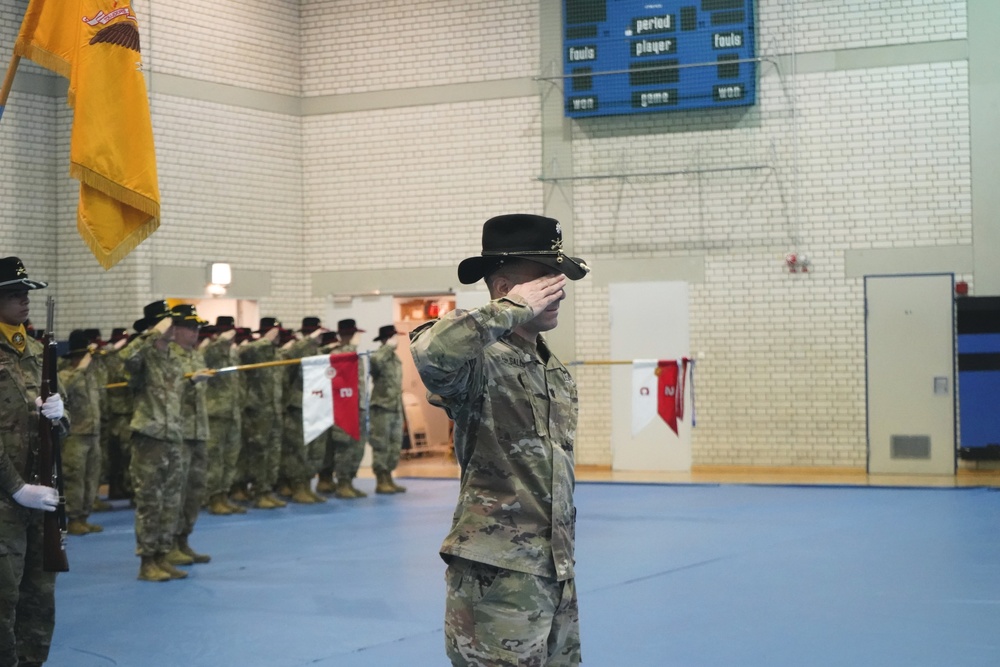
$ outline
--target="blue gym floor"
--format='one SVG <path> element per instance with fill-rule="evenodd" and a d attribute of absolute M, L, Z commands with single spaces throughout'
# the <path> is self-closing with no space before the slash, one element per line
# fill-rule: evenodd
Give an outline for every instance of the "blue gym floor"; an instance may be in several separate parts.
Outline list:
<path fill-rule="evenodd" d="M 1000 491 L 983 488 L 959 489 L 682 485 L 579 483 L 578 490 L 577 582 L 580 598 L 584 664 L 594 667 L 645 666 L 1000 666 Z M 443 650 L 443 565 L 436 550 L 448 526 L 458 487 L 456 480 L 403 479 L 407 494 L 266 510 L 228 518 L 203 514 L 190 543 L 213 556 L 211 564 L 191 566 L 189 579 L 162 583 L 138 582 L 131 511 L 123 509 L 91 516 L 106 532 L 69 538 L 70 572 L 59 576 L 56 630 L 48 667 L 439 667 L 447 664 Z"/>

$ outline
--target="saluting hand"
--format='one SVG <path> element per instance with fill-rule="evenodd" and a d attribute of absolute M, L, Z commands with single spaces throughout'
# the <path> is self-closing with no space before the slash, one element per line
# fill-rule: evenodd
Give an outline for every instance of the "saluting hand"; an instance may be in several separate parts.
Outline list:
<path fill-rule="evenodd" d="M 547 309 L 550 305 L 564 297 L 564 289 L 567 279 L 563 274 L 557 274 L 543 277 L 515 285 L 509 290 L 508 295 L 516 295 L 521 297 L 531 309 L 534 315 L 537 316 Z"/>

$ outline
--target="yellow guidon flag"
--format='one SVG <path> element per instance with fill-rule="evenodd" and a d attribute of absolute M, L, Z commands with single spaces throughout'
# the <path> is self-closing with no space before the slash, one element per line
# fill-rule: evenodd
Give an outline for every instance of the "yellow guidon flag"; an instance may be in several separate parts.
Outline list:
<path fill-rule="evenodd" d="M 68 103 L 74 110 L 70 152 L 70 174 L 80 182 L 77 224 L 80 234 L 104 269 L 110 269 L 159 227 L 160 203 L 155 154 L 147 91 L 142 70 L 138 22 L 129 0 L 30 0 L 15 47 L 15 53 L 69 78 Z"/>

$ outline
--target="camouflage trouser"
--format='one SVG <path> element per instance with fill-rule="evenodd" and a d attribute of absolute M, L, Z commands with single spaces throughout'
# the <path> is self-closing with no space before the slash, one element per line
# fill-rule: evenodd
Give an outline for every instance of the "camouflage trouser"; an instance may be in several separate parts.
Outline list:
<path fill-rule="evenodd" d="M 444 630 L 447 655 L 455 667 L 569 667 L 581 663 L 578 607 L 574 580 L 559 582 L 553 579 L 519 572 L 454 557 L 446 570 L 447 597 Z"/>
<path fill-rule="evenodd" d="M 243 453 L 245 457 L 247 476 L 255 488 L 254 493 L 267 493 L 272 491 L 277 480 L 281 449 L 281 419 L 270 412 L 244 413 L 242 428 L 243 438 Z"/>
<path fill-rule="evenodd" d="M 209 437 L 206 443 L 207 467 L 206 493 L 210 496 L 222 493 L 227 495 L 236 476 L 236 469 L 242 443 L 239 421 L 230 419 L 214 418 L 209 418 Z"/>
<path fill-rule="evenodd" d="M 373 451 L 372 468 L 375 472 L 392 472 L 398 465 L 402 443 L 403 414 L 401 410 L 384 409 L 373 405 L 370 410 L 370 428 L 369 443 Z"/>
<path fill-rule="evenodd" d="M 360 440 L 356 440 L 341 429 L 335 426 L 327 431 L 327 445 L 324 460 L 323 471 L 333 471 L 338 479 L 352 479 L 356 476 L 364 455 L 365 429 L 364 420 L 361 424 L 362 437 Z"/>
<path fill-rule="evenodd" d="M 205 441 L 186 439 L 181 449 L 180 460 L 182 483 L 180 506 L 175 534 L 179 536 L 191 535 L 205 497 L 207 469 L 207 449 Z"/>
<path fill-rule="evenodd" d="M 131 454 L 130 445 L 131 432 L 130 425 L 131 415 L 122 415 L 114 414 L 109 417 L 105 428 L 103 421 L 101 430 L 102 448 L 106 451 L 107 461 L 107 479 L 109 487 L 109 495 L 113 496 L 118 493 L 128 496 L 132 494 L 133 488 L 129 470 Z"/>
<path fill-rule="evenodd" d="M 308 450 L 304 442 L 302 412 L 300 408 L 288 408 L 284 414 L 283 425 L 280 476 L 290 483 L 303 482 L 310 479 L 315 474 L 316 468 L 309 463 Z"/>
<path fill-rule="evenodd" d="M 15 504 L 9 497 L 0 501 L 0 665 L 17 665 L 19 655 L 29 661 L 44 662 L 48 656 L 55 619 L 55 574 L 42 571 L 42 511 L 30 510 Z"/>
<path fill-rule="evenodd" d="M 62 449 L 62 466 L 67 515 L 71 519 L 84 519 L 90 515 L 94 501 L 97 497 L 101 473 L 100 440 L 98 435 L 88 435 L 70 434 L 65 439 Z"/>
<path fill-rule="evenodd" d="M 130 471 L 134 486 L 136 550 L 138 556 L 154 556 L 168 553 L 173 545 L 180 509 L 183 478 L 181 474 L 181 449 L 185 443 L 159 440 L 133 431 L 130 445 L 132 452 Z"/>

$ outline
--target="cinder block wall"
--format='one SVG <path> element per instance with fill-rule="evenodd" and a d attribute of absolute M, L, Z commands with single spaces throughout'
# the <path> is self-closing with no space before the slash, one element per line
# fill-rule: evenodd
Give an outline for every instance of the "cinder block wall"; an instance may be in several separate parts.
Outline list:
<path fill-rule="evenodd" d="M 163 229 L 111 272 L 98 268 L 74 235 L 75 185 L 66 175 L 69 123 L 64 101 L 28 80 L 14 96 L 0 125 L 0 242 L 26 259 L 33 273 L 56 275 L 66 326 L 129 324 L 152 294 L 151 276 L 158 266 L 204 267 L 210 261 L 230 261 L 236 269 L 270 271 L 272 291 L 261 298 L 261 309 L 290 321 L 323 310 L 323 297 L 311 295 L 310 276 L 317 271 L 451 267 L 479 246 L 479 223 L 498 212 L 547 210 L 545 132 L 571 144 L 572 174 L 652 175 L 577 181 L 571 187 L 573 250 L 599 271 L 611 261 L 700 259 L 705 277 L 691 284 L 692 353 L 699 356 L 696 385 L 699 422 L 692 436 L 695 465 L 864 466 L 865 454 L 863 280 L 845 269 L 850 253 L 862 250 L 972 246 L 969 74 L 961 46 L 967 37 L 965 0 L 902 0 L 892 3 L 759 0 L 757 6 L 759 73 L 758 105 L 750 108 L 569 122 L 555 129 L 543 121 L 543 104 L 559 91 L 533 78 L 554 73 L 539 53 L 559 35 L 542 22 L 547 0 L 388 2 L 302 0 L 215 2 L 208 18 L 182 3 L 138 0 L 163 195 Z M 610 383 L 606 368 L 578 368 L 581 389 L 580 464 L 610 464 Z M 577 359 L 609 357 L 608 291 L 595 280 L 578 283 L 570 305 Z M 26 1 L 0 0 L 0 40 L 11 45 Z M 782 258 L 790 250 L 808 254 L 813 264 L 809 274 L 787 274 Z M 47 75 L 29 63 L 21 65 L 43 83 Z"/>

